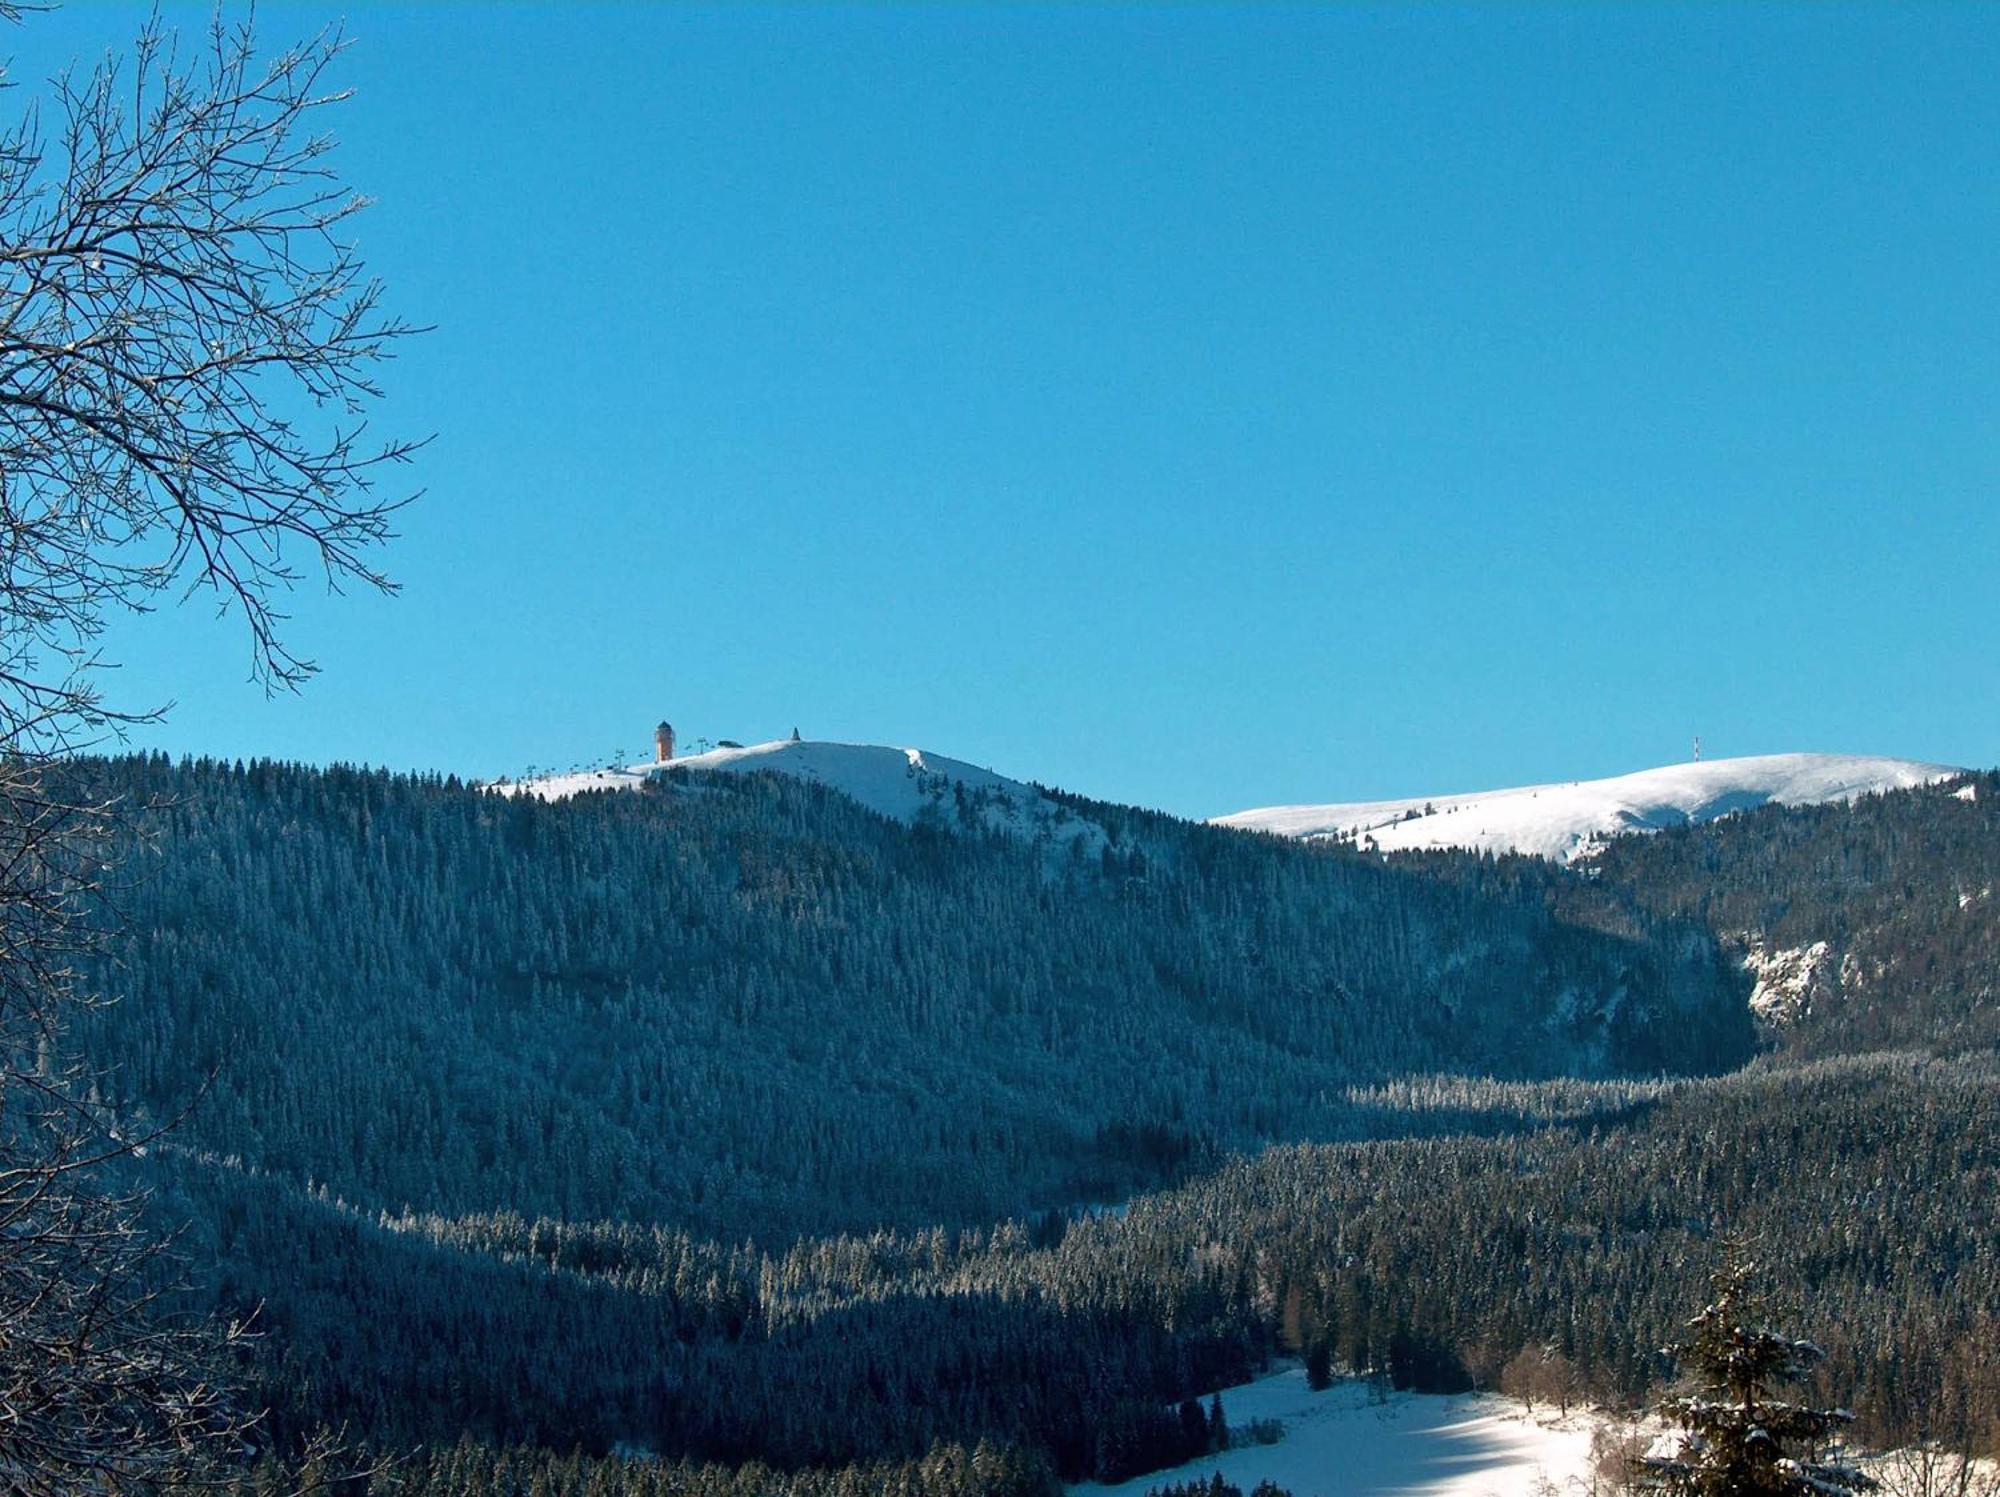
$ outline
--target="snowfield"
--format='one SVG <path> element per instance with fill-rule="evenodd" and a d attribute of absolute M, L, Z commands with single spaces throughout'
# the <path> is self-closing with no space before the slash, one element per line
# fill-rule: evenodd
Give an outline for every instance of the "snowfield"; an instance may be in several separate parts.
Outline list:
<path fill-rule="evenodd" d="M 1305 839 L 1351 839 L 1384 852 L 1443 847 L 1532 854 L 1568 863 L 1587 856 L 1611 836 L 1700 822 L 1770 803 L 1802 805 L 1927 784 L 1966 773 L 1954 766 L 1882 757 L 1791 754 L 1692 762 L 1610 778 L 1451 795 L 1369 802 L 1265 807 L 1214 818 L 1215 824 Z M 914 748 L 811 741 L 776 741 L 679 757 L 666 766 L 647 762 L 491 784 L 494 793 L 556 799 L 590 791 L 637 789 L 664 768 L 733 773 L 768 771 L 824 785 L 883 815 L 909 824 L 929 813 L 958 826 L 962 799 L 976 820 L 990 829 L 1095 856 L 1107 842 L 1103 829 L 1034 787 L 969 763 Z"/>
<path fill-rule="evenodd" d="M 1266 1478 L 1302 1497 L 1532 1497 L 1549 1490 L 1561 1494 L 1583 1491 L 1591 1462 L 1590 1446 L 1597 1422 L 1587 1413 L 1543 1422 L 1514 1401 L 1489 1394 L 1450 1396 L 1390 1392 L 1379 1402 L 1367 1383 L 1346 1379 L 1319 1393 L 1307 1389 L 1303 1368 L 1294 1367 L 1220 1394 L 1229 1426 L 1239 1440 L 1251 1420 L 1274 1420 L 1283 1424 L 1283 1438 L 1271 1445 L 1240 1444 L 1227 1451 L 1115 1486 L 1087 1483 L 1068 1488 L 1071 1494 L 1113 1494 L 1136 1497 L 1158 1486 L 1221 1474 L 1246 1492 Z"/>
<path fill-rule="evenodd" d="M 815 741 L 777 740 L 740 748 L 722 748 L 673 760 L 538 777 L 532 780 L 488 785 L 489 790 L 505 795 L 529 794 L 549 801 L 597 790 L 636 790 L 663 770 L 735 773 L 771 772 L 825 786 L 882 815 L 908 824 L 929 813 L 958 826 L 960 796 L 982 826 L 1030 841 L 1045 838 L 1065 852 L 1074 843 L 1083 855 L 1096 856 L 1107 842 L 1103 829 L 1034 787 L 971 764 L 918 749 Z"/>
<path fill-rule="evenodd" d="M 1819 754 L 1787 754 L 1691 762 L 1605 779 L 1389 801 L 1265 807 L 1215 818 L 1217 824 L 1307 839 L 1350 838 L 1386 851 L 1449 847 L 1532 854 L 1566 863 L 1587 856 L 1609 836 L 1702 822 L 1769 803 L 1796 805 L 1848 800 L 1866 794 L 1933 783 L 1966 772 L 1953 766 L 1889 758 Z"/>

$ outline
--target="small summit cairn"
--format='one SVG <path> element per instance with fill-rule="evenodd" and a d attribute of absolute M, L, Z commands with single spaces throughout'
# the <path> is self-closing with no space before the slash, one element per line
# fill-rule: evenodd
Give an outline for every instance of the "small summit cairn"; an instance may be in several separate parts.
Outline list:
<path fill-rule="evenodd" d="M 656 749 L 656 763 L 667 763 L 675 757 L 675 731 L 669 722 L 661 721 L 656 728 L 654 738 Z"/>

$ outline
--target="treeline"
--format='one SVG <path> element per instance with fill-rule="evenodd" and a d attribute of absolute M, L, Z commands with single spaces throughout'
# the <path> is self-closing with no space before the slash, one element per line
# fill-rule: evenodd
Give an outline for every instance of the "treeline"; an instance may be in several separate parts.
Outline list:
<path fill-rule="evenodd" d="M 1595 1117 L 1503 1137 L 1459 1136 L 1275 1149 L 1110 1216 L 817 1239 L 774 1253 L 704 1244 L 672 1232 L 494 1217 L 373 1220 L 228 1169 L 206 1170 L 198 1219 L 232 1224 L 214 1250 L 232 1306 L 268 1305 L 268 1392 L 286 1429 L 344 1423 L 400 1445 L 481 1441 L 606 1451 L 621 1444 L 704 1461 L 804 1469 L 915 1459 L 942 1444 L 1024 1448 L 1067 1479 L 1124 1473 L 1185 1415 L 1184 1402 L 1249 1377 L 1280 1353 L 1383 1374 L 1400 1386 L 1447 1392 L 1511 1379 L 1521 1391 L 1633 1404 L 1650 1394 L 1724 1228 L 1756 1233 L 1797 1294 L 1786 1315 L 1827 1347 L 1822 1393 L 1857 1409 L 1862 1438 L 1887 1445 L 1927 1434 L 1988 1450 L 2000 1445 L 2000 1386 L 1989 1351 L 2000 1334 L 2000 1253 L 1990 1209 L 2000 1190 L 2000 1072 L 1988 1061 L 1881 1057 L 1693 1082 Z"/>
<path fill-rule="evenodd" d="M 347 1497 L 1060 1497 L 1062 1488 L 1044 1463 L 1018 1450 L 942 1445 L 916 1460 L 850 1466 L 835 1471 L 778 1469 L 754 1461 L 735 1466 L 649 1459 L 639 1455 L 597 1456 L 523 1448 L 500 1449 L 463 1439 L 456 1446 L 370 1461 L 351 1452 L 305 1465 L 270 1458 L 245 1476 L 229 1497 L 262 1497 L 333 1487 Z M 1259 1497 L 1290 1497 L 1274 1488 Z"/>
<path fill-rule="evenodd" d="M 274 1460 L 245 1477 L 234 1497 L 261 1497 L 329 1483 L 344 1488 L 351 1497 L 1060 1497 L 1062 1488 L 1044 1464 L 1017 1451 L 987 1446 L 939 1446 L 920 1460 L 843 1468 L 837 1471 L 785 1471 L 754 1462 L 735 1467 L 519 1449 L 498 1450 L 463 1440 L 455 1447 L 368 1466 L 356 1461 L 317 1460 L 302 1470 Z M 1244 1497 L 1243 1489 L 1216 1474 L 1210 1478 L 1153 1487 L 1147 1497 Z M 1267 1480 L 1254 1486 L 1249 1497 L 1292 1497 L 1286 1490 Z"/>
<path fill-rule="evenodd" d="M 181 1141 L 373 1207 L 668 1222 L 728 1239 L 996 1217 L 1159 1185 L 1268 1140 L 1352 1134 L 1345 1090 L 1416 1070 L 1468 1069 L 1515 1077 L 1718 1070 L 1750 1053 L 1743 979 L 1691 922 L 1635 911 L 1546 865 L 1469 859 L 1447 879 L 1365 858 L 1112 809 L 1109 857 L 1052 864 L 1046 849 L 989 832 L 971 805 L 960 828 L 897 825 L 815 785 L 751 775 L 545 804 L 407 775 L 147 758 L 79 763 L 76 771 L 144 813 L 118 899 L 122 925 L 96 981 L 120 1001 L 92 1015 L 84 1042 L 121 1117 L 170 1118 L 206 1087 Z"/>

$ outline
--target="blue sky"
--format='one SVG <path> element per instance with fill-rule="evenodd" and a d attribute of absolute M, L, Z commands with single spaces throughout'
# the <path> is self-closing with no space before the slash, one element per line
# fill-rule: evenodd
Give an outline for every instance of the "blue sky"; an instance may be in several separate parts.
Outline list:
<path fill-rule="evenodd" d="M 437 435 L 412 477 L 428 490 L 387 558 L 400 598 L 298 596 L 293 639 L 324 671 L 301 696 L 269 701 L 248 682 L 242 632 L 195 604 L 116 631 L 123 699 L 178 703 L 148 746 L 499 774 L 639 749 L 663 713 L 689 738 L 806 736 L 917 744 L 1092 794 L 1190 812 L 1607 774 L 1683 758 L 1695 732 L 1712 755 L 1818 748 L 1990 764 L 2000 759 L 2000 7 L 1479 7 L 774 9 L 355 7 L 338 163 L 377 202 L 359 235 L 398 312 L 438 326 L 389 370 L 385 424 Z M 24 82 L 121 39 L 127 11 L 83 4 L 17 29 L 13 75 Z M 333 12 L 266 3 L 259 26 L 276 43 Z"/>

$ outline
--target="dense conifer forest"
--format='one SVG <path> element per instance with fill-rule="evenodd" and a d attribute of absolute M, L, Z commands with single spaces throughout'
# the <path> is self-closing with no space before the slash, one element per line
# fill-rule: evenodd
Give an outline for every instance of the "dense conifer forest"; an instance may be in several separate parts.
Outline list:
<path fill-rule="evenodd" d="M 1918 791 L 1866 797 L 1854 804 L 1762 809 L 1705 826 L 1610 842 L 1593 863 L 1594 876 L 1627 891 L 1649 910 L 1699 919 L 1735 949 L 1754 939 L 1769 948 L 1803 949 L 1826 942 L 1805 1002 L 1780 1028 L 1787 1054 L 1822 1055 L 1910 1045 L 1990 1050 L 2000 1039 L 2000 774 L 1990 772 Z"/>
<path fill-rule="evenodd" d="M 2000 1385 L 1989 1352 L 2000 1326 L 2000 1255 L 1989 1204 L 2000 1191 L 2000 1072 L 1990 1060 L 1846 1059 L 1669 1085 L 1637 1099 L 1626 1086 L 1530 1130 L 1274 1149 L 1110 1214 L 805 1240 L 780 1253 L 719 1245 L 662 1228 L 493 1217 L 372 1216 L 229 1170 L 182 1171 L 182 1210 L 219 1227 L 200 1255 L 223 1264 L 232 1305 L 267 1304 L 279 1406 L 418 1444 L 458 1438 L 598 1450 L 630 1445 L 728 1463 L 757 1457 L 788 1468 L 911 1459 L 942 1441 L 1032 1448 L 1064 1477 L 1128 1475 L 1178 1445 L 1178 1404 L 1321 1345 L 1339 1367 L 1376 1370 L 1399 1386 L 1435 1391 L 1495 1386 L 1523 1351 L 1577 1395 L 1628 1405 L 1649 1395 L 1722 1230 L 1752 1232 L 1789 1275 L 1787 1313 L 1825 1344 L 1824 1389 L 1858 1409 L 1863 1437 L 1885 1444 L 1930 1434 L 1990 1448 L 2000 1433 Z M 1409 1108 L 1474 1109 L 1479 1091 L 1443 1084 L 1406 1091 Z"/>
<path fill-rule="evenodd" d="M 210 1087 L 179 1139 L 373 1206 L 664 1221 L 728 1238 L 968 1220 L 1121 1195 L 1237 1149 L 1285 1138 L 1342 1136 L 1345 1087 L 1421 1070 L 1474 1068 L 1508 1078 L 1718 1070 L 1751 1053 L 1740 976 L 1692 921 L 1638 911 L 1537 863 L 1468 864 L 1449 881 L 1348 855 L 1105 808 L 1116 841 L 1101 859 L 1052 869 L 1039 848 L 966 827 L 900 826 L 823 789 L 762 775 L 545 803 L 384 773 L 131 759 L 97 766 L 104 792 L 159 809 L 127 868 L 123 935 L 99 981 L 121 998 L 88 1037 L 128 1118 L 164 1118 Z"/>
<path fill-rule="evenodd" d="M 122 1001 L 93 1017 L 109 1101 L 154 1118 L 208 1094 L 142 1168 L 161 1222 L 181 1223 L 197 1301 L 260 1316 L 266 1334 L 251 1367 L 279 1447 L 330 1424 L 403 1459 L 372 1483 L 378 1492 L 1019 1493 L 1158 1469 L 1213 1438 L 1197 1400 L 1288 1355 L 1433 1391 L 1517 1383 L 1627 1405 L 1657 1393 L 1671 1341 L 1727 1230 L 1753 1233 L 1791 1276 L 1786 1316 L 1827 1348 L 1816 1392 L 1856 1409 L 1862 1438 L 2000 1449 L 1999 1073 L 1990 1039 L 1995 913 L 1978 880 L 2000 867 L 2000 783 L 1753 816 L 1613 846 L 1584 870 L 1439 853 L 1384 861 L 1077 802 L 1112 834 L 1103 859 L 1053 866 L 1042 849 L 952 825 L 900 827 L 818 789 L 756 776 L 542 805 L 385 773 L 127 759 L 81 767 L 150 809 L 151 835 L 125 861 L 125 935 L 99 977 Z M 1874 974 L 1757 1041 L 1738 955 L 1750 932 L 1782 945 L 1836 939 Z"/>

